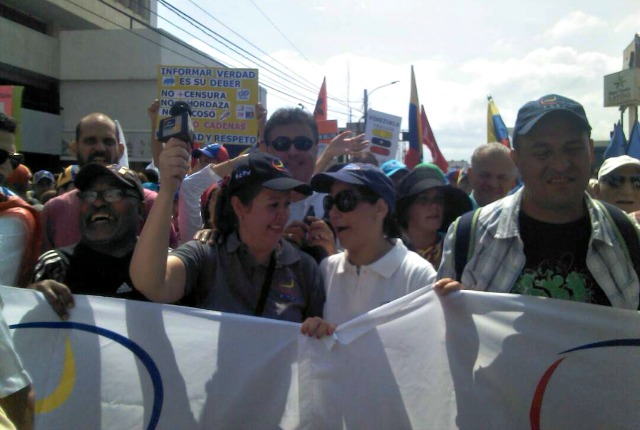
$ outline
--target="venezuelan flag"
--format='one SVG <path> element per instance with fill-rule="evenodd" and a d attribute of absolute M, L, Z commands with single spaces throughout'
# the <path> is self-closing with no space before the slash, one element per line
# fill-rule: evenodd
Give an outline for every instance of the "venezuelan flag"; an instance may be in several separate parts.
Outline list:
<path fill-rule="evenodd" d="M 493 100 L 492 96 L 488 96 L 487 125 L 487 142 L 500 142 L 508 148 L 511 148 L 510 141 L 507 129 Z"/>
<path fill-rule="evenodd" d="M 422 161 L 422 128 L 420 114 L 420 107 L 415 79 L 414 70 L 412 65 L 411 70 L 411 90 L 409 110 L 409 147 L 407 152 L 405 155 L 404 163 L 409 169 L 413 169 L 418 164 Z"/>

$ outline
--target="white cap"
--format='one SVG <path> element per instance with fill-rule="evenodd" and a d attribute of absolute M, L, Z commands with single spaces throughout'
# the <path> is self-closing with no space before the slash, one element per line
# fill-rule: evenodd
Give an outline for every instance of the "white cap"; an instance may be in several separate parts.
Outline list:
<path fill-rule="evenodd" d="M 620 156 L 607 158 L 602 165 L 599 170 L 598 176 L 598 180 L 602 179 L 606 175 L 611 173 L 620 167 L 628 165 L 632 165 L 640 168 L 640 160 L 626 155 Z"/>

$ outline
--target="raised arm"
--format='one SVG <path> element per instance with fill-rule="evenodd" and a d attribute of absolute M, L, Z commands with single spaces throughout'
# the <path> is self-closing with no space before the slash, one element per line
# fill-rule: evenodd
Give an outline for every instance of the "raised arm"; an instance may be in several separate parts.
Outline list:
<path fill-rule="evenodd" d="M 363 133 L 352 138 L 348 138 L 353 133 L 350 131 L 346 131 L 337 135 L 329 144 L 323 154 L 318 157 L 314 171 L 314 174 L 324 172 L 333 159 L 342 155 L 347 155 L 364 150 L 368 145 L 370 141 L 366 141 Z"/>
<path fill-rule="evenodd" d="M 167 244 L 169 239 L 174 195 L 189 168 L 189 152 L 187 142 L 173 138 L 168 141 L 160 156 L 159 165 L 161 180 L 161 186 L 153 206 L 148 216 L 135 249 L 130 266 L 130 273 L 131 279 L 137 289 L 148 298 L 153 301 L 167 303 L 173 303 L 183 297 L 185 289 L 186 275 L 184 264 L 176 257 L 168 256 Z"/>

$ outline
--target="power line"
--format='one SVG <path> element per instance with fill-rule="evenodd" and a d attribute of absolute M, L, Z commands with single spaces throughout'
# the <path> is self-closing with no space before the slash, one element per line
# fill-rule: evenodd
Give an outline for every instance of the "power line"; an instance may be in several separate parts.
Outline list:
<path fill-rule="evenodd" d="M 306 57 L 293 43 L 280 29 L 256 4 L 253 0 L 249 0 L 253 5 L 265 18 L 282 36 L 306 61 L 310 63 L 310 62 Z"/>
<path fill-rule="evenodd" d="M 184 53 L 171 48 L 130 29 L 87 8 L 71 0 L 65 0 L 69 3 L 81 9 L 114 25 L 152 44 L 174 53 L 203 67 L 210 67 L 210 64 L 204 63 L 198 59 L 189 56 Z M 103 0 L 98 0 L 102 3 L 106 5 L 156 33 L 164 37 L 169 37 L 175 42 L 192 52 L 201 56 L 203 55 L 201 51 L 172 35 L 154 27 L 132 15 L 126 13 Z M 297 102 L 315 103 L 315 99 L 302 95 L 306 99 L 302 99 L 292 95 L 290 91 L 282 90 L 263 82 L 261 85 L 274 91 L 282 94 L 288 98 L 294 100 L 294 104 Z M 342 116 L 347 114 L 343 112 L 332 110 L 336 113 Z M 211 48 L 214 48 L 205 42 L 201 41 Z"/>
<path fill-rule="evenodd" d="M 209 29 L 208 27 L 194 19 L 184 12 L 169 4 L 164 0 L 159 1 L 169 10 L 199 30 L 220 43 L 228 49 L 237 54 L 248 61 L 253 62 L 252 60 L 242 53 L 227 45 L 226 41 L 257 60 L 264 65 L 264 71 L 272 73 L 278 78 L 283 80 L 290 85 L 293 84 L 305 91 L 315 91 L 315 88 L 312 90 L 288 81 L 289 76 L 283 75 L 276 68 L 276 73 L 272 72 L 273 67 L 249 52 L 215 32 Z M 311 96 L 303 94 L 289 87 L 285 87 L 287 92 L 285 92 L 263 82 L 264 86 L 275 90 L 285 94 L 292 91 L 297 96 L 306 98 L 308 103 L 315 104 L 315 94 Z M 328 110 L 340 115 L 349 116 L 346 112 L 332 108 Z M 191 35 L 196 39 L 213 49 L 215 48 L 198 37 Z M 169 23 L 177 28 L 180 28 L 173 23 Z M 246 65 L 241 62 L 239 63 L 247 67 Z M 218 39 L 222 38 L 225 42 Z"/>
<path fill-rule="evenodd" d="M 218 19 L 212 15 L 205 9 L 191 0 L 188 1 L 205 14 L 255 49 L 269 58 L 269 59 L 278 64 L 291 73 L 291 75 L 285 75 L 284 79 L 290 84 L 290 79 L 293 79 L 300 84 L 300 88 L 314 92 L 318 90 L 317 86 L 291 69 L 287 66 L 273 57 Z M 264 61 L 232 41 L 218 33 L 212 30 L 207 26 L 201 23 L 185 12 L 172 5 L 168 4 L 166 0 L 159 0 L 162 4 L 173 12 L 180 15 L 183 19 L 191 23 L 192 25 L 200 27 L 203 32 L 209 32 L 215 34 L 217 37 L 211 35 L 214 39 L 220 41 L 216 38 L 219 37 L 256 59 L 259 62 L 266 68 L 276 70 L 276 74 L 283 75 L 280 71 L 271 64 Z M 349 103 L 336 97 L 328 96 L 328 98 L 341 104 L 345 107 L 349 109 Z M 230 48 L 225 44 L 226 47 L 236 52 L 236 51 Z"/>

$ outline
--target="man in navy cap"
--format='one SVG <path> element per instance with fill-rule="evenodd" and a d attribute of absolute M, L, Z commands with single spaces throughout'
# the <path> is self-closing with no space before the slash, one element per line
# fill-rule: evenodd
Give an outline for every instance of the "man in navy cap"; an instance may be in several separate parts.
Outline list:
<path fill-rule="evenodd" d="M 617 240 L 616 226 L 609 214 L 617 208 L 607 210 L 585 192 L 593 159 L 593 142 L 590 138 L 591 128 L 582 105 L 563 96 L 551 94 L 526 104 L 519 110 L 513 134 L 514 149 L 510 154 L 520 172 L 524 186 L 515 193 L 478 210 L 475 226 L 468 237 L 470 253 L 462 270 L 456 270 L 456 249 L 457 222 L 452 225 L 445 240 L 443 260 L 439 270 L 436 288 L 446 292 L 458 288 L 551 297 L 629 309 L 638 309 L 640 293 L 638 277 L 623 243 Z M 628 224 L 633 234 L 637 234 L 636 225 Z"/>

